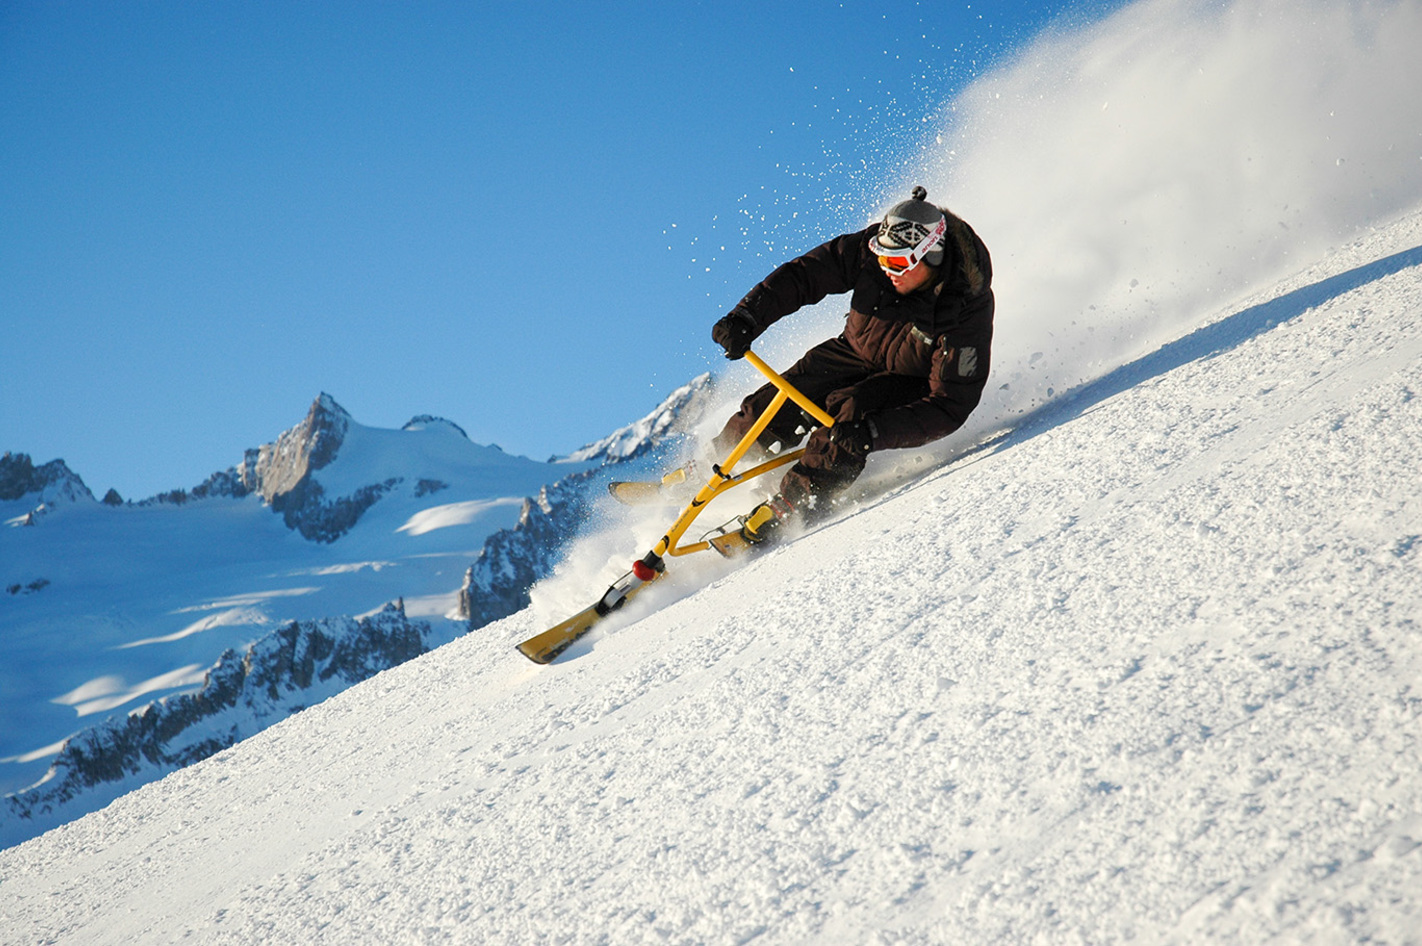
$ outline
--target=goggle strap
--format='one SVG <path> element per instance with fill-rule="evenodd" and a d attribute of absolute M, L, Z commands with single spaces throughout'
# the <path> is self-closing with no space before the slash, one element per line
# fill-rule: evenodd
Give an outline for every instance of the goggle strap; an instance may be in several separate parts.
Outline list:
<path fill-rule="evenodd" d="M 892 255 L 876 251 L 881 260 L 892 260 L 903 259 L 907 261 L 907 265 L 902 267 L 902 271 L 906 272 L 914 267 L 923 260 L 931 249 L 946 232 L 947 223 L 946 216 L 942 216 L 936 227 L 905 256 L 896 254 Z M 871 249 L 883 249 L 876 236 L 872 240 Z"/>

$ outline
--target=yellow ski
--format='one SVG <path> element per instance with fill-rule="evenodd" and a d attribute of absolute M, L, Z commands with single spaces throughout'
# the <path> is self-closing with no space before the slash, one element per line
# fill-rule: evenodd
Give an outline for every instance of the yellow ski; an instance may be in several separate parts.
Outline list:
<path fill-rule="evenodd" d="M 621 504 L 633 506 L 656 505 L 672 506 L 680 505 L 689 497 L 691 487 L 687 485 L 693 469 L 689 464 L 670 471 L 663 475 L 659 481 L 615 481 L 608 484 L 609 493 Z"/>
<path fill-rule="evenodd" d="M 628 577 L 635 577 L 630 573 L 622 578 L 595 604 L 549 629 L 519 644 L 517 649 L 535 663 L 547 664 L 554 660 L 576 641 L 587 633 L 604 617 L 621 607 L 637 593 L 647 583 L 639 582 L 623 589 L 619 597 L 615 598 L 611 604 L 606 603 L 608 598 Z"/>

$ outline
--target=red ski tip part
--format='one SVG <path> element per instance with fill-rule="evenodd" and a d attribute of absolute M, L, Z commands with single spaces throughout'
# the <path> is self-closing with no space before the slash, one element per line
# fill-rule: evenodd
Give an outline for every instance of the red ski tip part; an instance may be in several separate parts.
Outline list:
<path fill-rule="evenodd" d="M 650 582 L 656 577 L 656 572 L 652 567 L 642 560 L 638 560 L 633 563 L 632 572 L 637 579 L 645 583 Z"/>

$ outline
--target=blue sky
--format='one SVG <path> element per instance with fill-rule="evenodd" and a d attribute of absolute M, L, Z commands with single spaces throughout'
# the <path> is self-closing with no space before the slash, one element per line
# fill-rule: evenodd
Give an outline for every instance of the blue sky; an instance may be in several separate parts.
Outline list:
<path fill-rule="evenodd" d="M 709 325 L 775 264 L 838 232 L 861 225 L 905 186 L 905 160 L 944 127 L 953 94 L 1050 23 L 1095 18 L 1120 2 L 380 4 L 7 2 L 0 6 L 0 288 L 0 448 L 67 462 L 99 496 L 111 486 L 133 500 L 198 482 L 299 421 L 315 395 L 327 391 L 364 424 L 395 428 L 419 412 L 449 417 L 480 441 L 538 458 L 569 451 L 639 416 L 687 378 L 725 364 L 709 340 Z"/>

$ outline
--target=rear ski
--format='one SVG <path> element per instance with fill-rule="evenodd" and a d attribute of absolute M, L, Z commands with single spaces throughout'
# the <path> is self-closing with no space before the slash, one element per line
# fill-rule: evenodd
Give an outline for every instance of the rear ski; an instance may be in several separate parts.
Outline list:
<path fill-rule="evenodd" d="M 631 506 L 660 505 L 680 505 L 690 497 L 690 479 L 694 472 L 692 464 L 668 471 L 659 481 L 615 481 L 608 484 L 609 493 L 620 503 Z"/>

